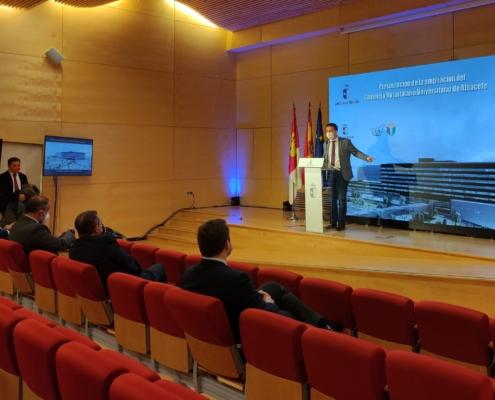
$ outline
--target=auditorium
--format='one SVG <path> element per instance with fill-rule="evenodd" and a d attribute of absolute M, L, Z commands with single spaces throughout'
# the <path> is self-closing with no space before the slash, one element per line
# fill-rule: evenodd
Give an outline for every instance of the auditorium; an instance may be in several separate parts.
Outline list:
<path fill-rule="evenodd" d="M 0 0 L 0 174 L 13 178 L 13 190 L 0 188 L 2 199 L 24 193 L 10 167 L 10 158 L 20 158 L 21 171 L 51 204 L 21 212 L 30 199 L 10 200 L 19 221 L 0 227 L 0 400 L 89 400 L 187 399 L 250 400 L 401 400 L 424 399 L 482 400 L 495 399 L 495 152 L 490 130 L 495 119 L 495 24 L 495 0 L 181 0 Z M 108 235 L 119 251 L 143 269 L 162 264 L 167 284 L 134 273 L 113 272 L 104 283 L 95 266 L 70 258 L 71 247 L 82 241 L 75 218 L 88 210 L 98 210 L 91 235 Z M 187 289 L 184 279 L 212 260 L 254 289 L 258 304 L 276 303 L 276 307 L 245 306 L 234 326 L 226 299 Z M 330 148 L 325 130 L 328 123 L 338 124 L 339 141 L 350 141 L 357 148 L 351 159 L 353 175 L 346 193 L 347 213 L 344 225 L 332 219 L 331 161 L 323 157 L 323 147 Z M 47 226 L 51 237 L 71 236 L 61 248 L 28 248 L 12 236 L 21 217 Z M 275 283 L 323 319 L 316 324 L 288 313 L 265 285 Z M 211 221 L 226 220 L 227 236 L 220 239 L 220 252 L 204 253 L 200 231 Z M 312 171 L 296 168 L 296 160 L 320 158 L 324 165 L 317 187 L 310 186 Z M 317 229 L 312 231 L 314 196 L 319 203 Z M 223 288 L 233 295 L 244 293 L 240 285 Z"/>

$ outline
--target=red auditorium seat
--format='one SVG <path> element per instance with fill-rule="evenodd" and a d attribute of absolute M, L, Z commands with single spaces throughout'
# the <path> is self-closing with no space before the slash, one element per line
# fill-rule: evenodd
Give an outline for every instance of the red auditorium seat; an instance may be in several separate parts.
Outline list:
<path fill-rule="evenodd" d="M 113 324 L 113 310 L 109 300 L 96 270 L 92 265 L 82 263 L 74 260 L 67 259 L 62 262 L 57 262 L 56 267 L 65 282 L 76 295 L 80 306 L 84 314 L 89 322 L 99 325 L 108 326 Z"/>
<path fill-rule="evenodd" d="M 165 305 L 164 298 L 165 293 L 170 290 L 181 290 L 174 286 L 162 283 L 150 282 L 144 289 L 144 298 L 146 310 L 150 326 L 150 352 L 152 359 L 161 364 L 174 370 L 188 373 L 192 367 L 192 362 L 184 331 L 177 324 Z"/>
<path fill-rule="evenodd" d="M 61 319 L 63 325 L 67 322 L 77 325 L 81 325 L 84 321 L 83 314 L 75 293 L 65 281 L 63 274 L 59 266 L 62 265 L 66 265 L 69 269 L 73 261 L 65 257 L 56 257 L 52 262 L 52 272 L 54 281 L 57 291 L 57 296 L 58 314 Z"/>
<path fill-rule="evenodd" d="M 167 249 L 159 249 L 155 254 L 155 262 L 163 265 L 166 273 L 168 283 L 174 285 L 178 285 L 181 281 L 183 272 L 185 268 L 184 263 L 186 257 L 185 253 Z"/>
<path fill-rule="evenodd" d="M 493 400 L 493 392 L 490 378 L 474 371 L 440 360 L 414 353 L 401 351 L 392 351 L 387 355 L 386 370 L 390 400 L 436 400 L 440 399 L 457 400 Z"/>
<path fill-rule="evenodd" d="M 46 326 L 33 319 L 25 319 L 17 324 L 14 329 L 14 341 L 15 351 L 20 373 L 23 381 L 23 399 L 33 399 L 37 398 L 45 400 L 59 400 L 60 396 L 55 367 L 55 355 L 60 346 L 71 341 L 69 338 Z"/>
<path fill-rule="evenodd" d="M 232 261 L 228 260 L 228 266 L 231 268 L 245 272 L 250 276 L 256 288 L 258 287 L 258 281 L 257 276 L 259 271 L 259 267 L 252 265 L 251 264 L 238 261 Z"/>
<path fill-rule="evenodd" d="M 62 326 L 56 326 L 51 329 L 75 342 L 82 344 L 97 351 L 101 350 L 101 347 L 95 342 L 86 336 L 72 329 L 67 328 Z"/>
<path fill-rule="evenodd" d="M 40 323 L 49 327 L 54 327 L 57 325 L 53 321 L 31 310 L 27 309 L 21 307 L 21 308 L 14 310 L 15 313 L 22 316 L 25 319 L 30 319 L 35 320 Z"/>
<path fill-rule="evenodd" d="M 132 275 L 121 273 L 113 273 L 109 277 L 107 282 L 109 295 L 114 312 L 114 320 L 115 340 L 119 346 L 138 353 L 145 354 L 149 353 L 149 324 L 146 312 L 143 293 L 148 281 Z"/>
<path fill-rule="evenodd" d="M 420 301 L 415 308 L 418 332 L 421 345 L 421 353 L 453 362 L 486 374 L 493 358 L 493 351 L 488 348 L 491 339 L 488 316 L 481 312 L 453 305 L 438 302 L 426 301 Z"/>
<path fill-rule="evenodd" d="M 385 347 L 391 350 L 413 350 L 417 344 L 418 340 L 417 333 L 415 329 L 415 323 L 414 303 L 408 298 L 390 293 L 371 289 L 358 288 L 353 290 L 352 297 L 352 304 L 359 338 Z"/>
<path fill-rule="evenodd" d="M 145 244 L 138 243 L 134 243 L 130 249 L 130 253 L 139 263 L 142 269 L 144 270 L 156 263 L 155 258 L 155 253 L 160 249 L 157 247 Z"/>
<path fill-rule="evenodd" d="M 57 376 L 62 399 L 79 400 L 109 400 L 109 394 L 110 386 L 114 379 L 120 375 L 130 372 L 153 382 L 159 379 L 159 376 L 150 369 L 129 357 L 110 350 L 104 350 L 96 351 L 79 343 L 71 342 L 60 347 L 55 356 Z"/>
<path fill-rule="evenodd" d="M 121 239 L 116 239 L 117 242 L 120 246 L 126 253 L 131 254 L 130 250 L 134 243 L 130 241 Z"/>
<path fill-rule="evenodd" d="M 246 399 L 258 399 L 262 398 L 271 399 L 300 400 L 308 398 L 305 385 L 307 378 L 303 357 L 301 337 L 307 326 L 306 324 L 279 315 L 256 309 L 247 309 L 240 315 L 240 329 L 244 353 L 246 360 Z"/>
<path fill-rule="evenodd" d="M 343 334 L 310 327 L 303 333 L 302 344 L 304 359 L 311 389 L 311 400 L 322 400 L 331 398 L 336 399 L 383 400 L 389 399 L 384 389 L 386 384 L 385 365 L 386 352 L 382 347 Z"/>
<path fill-rule="evenodd" d="M 236 344 L 223 304 L 219 299 L 178 289 L 167 291 L 164 296 L 165 305 L 176 322 L 184 332 L 193 358 L 197 364 L 211 373 L 238 380 L 242 373 L 244 364 Z"/>
<path fill-rule="evenodd" d="M 0 296 L 0 305 L 2 305 L 11 309 L 14 310 L 21 308 L 21 306 L 16 302 L 6 297 L 2 296 Z"/>
<path fill-rule="evenodd" d="M 13 296 L 15 293 L 15 289 L 13 280 L 8 268 L 6 261 L 5 262 L 6 257 L 4 257 L 3 251 L 7 251 L 5 247 L 1 246 L 0 242 L 0 292 Z M 8 241 L 4 239 L 0 239 L 0 240 L 4 241 Z"/>
<path fill-rule="evenodd" d="M 352 294 L 353 290 L 350 286 L 340 283 L 318 278 L 303 278 L 300 285 L 301 300 L 312 309 L 327 319 L 342 324 L 344 328 L 343 333 L 350 334 L 355 327 L 355 321 L 352 306 Z"/>
<path fill-rule="evenodd" d="M 15 352 L 13 334 L 15 326 L 26 318 L 21 314 L 15 312 L 15 311 L 3 306 L 0 306 L 0 337 L 0 380 L 1 396 L 6 399 L 16 400 L 21 399 L 21 382 L 20 373 Z"/>
<path fill-rule="evenodd" d="M 258 287 L 262 286 L 265 283 L 272 281 L 276 282 L 285 287 L 289 291 L 299 298 L 300 298 L 300 291 L 299 286 L 303 276 L 299 274 L 292 272 L 276 268 L 261 268 L 258 272 L 257 277 L 258 283 Z"/>
<path fill-rule="evenodd" d="M 52 260 L 57 257 L 55 254 L 41 250 L 33 250 L 29 256 L 29 262 L 34 280 L 36 297 L 35 301 L 38 308 L 44 311 L 52 313 L 57 313 L 57 297 L 56 288 L 52 272 Z"/>
<path fill-rule="evenodd" d="M 14 242 L 7 240 L 0 240 L 0 257 L 2 258 L 2 262 L 6 265 L 9 272 L 18 291 L 30 295 L 34 295 L 34 282 L 28 261 L 22 246 L 20 243 Z"/>
<path fill-rule="evenodd" d="M 185 387 L 173 382 L 163 380 L 159 380 L 152 383 L 134 374 L 128 373 L 121 375 L 114 380 L 110 387 L 110 400 L 138 400 L 145 399 L 196 400 L 205 400 L 205 397 Z"/>
<path fill-rule="evenodd" d="M 201 261 L 202 257 L 202 255 L 198 254 L 191 254 L 187 255 L 184 261 L 184 263 L 185 269 L 189 268 L 189 267 L 199 263 Z"/>

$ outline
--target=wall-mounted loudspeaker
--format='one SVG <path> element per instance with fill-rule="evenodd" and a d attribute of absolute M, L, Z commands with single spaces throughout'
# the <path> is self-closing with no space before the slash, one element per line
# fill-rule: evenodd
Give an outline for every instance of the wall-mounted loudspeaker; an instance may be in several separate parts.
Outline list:
<path fill-rule="evenodd" d="M 45 53 L 47 57 L 51 59 L 55 64 L 60 64 L 65 58 L 56 48 L 52 47 Z"/>

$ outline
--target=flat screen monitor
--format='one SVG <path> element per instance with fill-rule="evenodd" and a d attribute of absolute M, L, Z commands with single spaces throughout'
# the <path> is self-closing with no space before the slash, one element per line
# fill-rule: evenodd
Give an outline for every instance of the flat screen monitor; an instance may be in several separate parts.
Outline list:
<path fill-rule="evenodd" d="M 92 139 L 51 136 L 45 136 L 44 148 L 43 171 L 43 176 L 92 176 L 93 143 Z"/>

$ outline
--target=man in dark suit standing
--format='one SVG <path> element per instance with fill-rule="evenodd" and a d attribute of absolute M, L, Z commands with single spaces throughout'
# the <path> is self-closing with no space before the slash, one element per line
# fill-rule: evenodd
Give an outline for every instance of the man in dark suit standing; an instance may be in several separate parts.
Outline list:
<path fill-rule="evenodd" d="M 50 202 L 46 197 L 36 196 L 31 198 L 26 202 L 25 209 L 25 214 L 11 227 L 9 239 L 22 245 L 27 256 L 34 250 L 44 250 L 56 254 L 61 250 L 67 249 L 75 240 L 75 229 L 70 229 L 57 235 L 52 235 L 49 229 L 45 224 L 49 218 Z"/>
<path fill-rule="evenodd" d="M 312 325 L 330 330 L 341 331 L 343 327 L 338 323 L 331 322 L 309 308 L 298 298 L 276 282 L 268 282 L 256 289 L 250 277 L 247 273 L 227 267 L 227 259 L 232 251 L 232 246 L 229 233 L 225 220 L 216 219 L 208 221 L 198 228 L 197 238 L 200 251 L 203 257 L 200 263 L 185 269 L 180 285 L 182 289 L 220 299 L 224 306 L 235 338 L 240 343 L 239 318 L 242 311 L 249 308 L 255 308 L 281 314 Z"/>
<path fill-rule="evenodd" d="M 80 214 L 76 217 L 75 224 L 79 237 L 74 244 L 69 250 L 69 257 L 74 260 L 88 264 L 93 265 L 96 269 L 106 292 L 108 293 L 107 282 L 108 277 L 113 273 L 117 272 L 129 274 L 140 277 L 147 280 L 167 283 L 167 279 L 163 265 L 157 263 L 144 270 L 142 268 L 137 260 L 123 250 L 117 242 L 116 237 L 112 234 L 104 234 L 104 229 L 101 220 L 96 211 L 87 211 Z"/>
<path fill-rule="evenodd" d="M 338 126 L 333 123 L 326 124 L 326 133 L 328 140 L 324 145 L 324 153 L 323 155 L 326 165 L 330 168 L 328 185 L 331 189 L 331 198 L 330 202 L 331 214 L 331 224 L 325 227 L 327 229 L 333 228 L 339 231 L 345 230 L 345 219 L 347 211 L 347 190 L 349 183 L 353 176 L 350 158 L 351 154 L 358 158 L 369 162 L 373 162 L 374 158 L 367 155 L 358 150 L 352 143 L 350 139 L 338 137 Z"/>
<path fill-rule="evenodd" d="M 8 158 L 8 170 L 1 174 L 0 175 L 0 213 L 3 215 L 10 200 L 13 195 L 21 190 L 23 184 L 27 184 L 28 180 L 26 175 L 20 172 L 21 165 L 20 159 L 16 157 Z M 25 197 L 23 194 L 19 194 L 18 201 L 25 202 Z"/>

